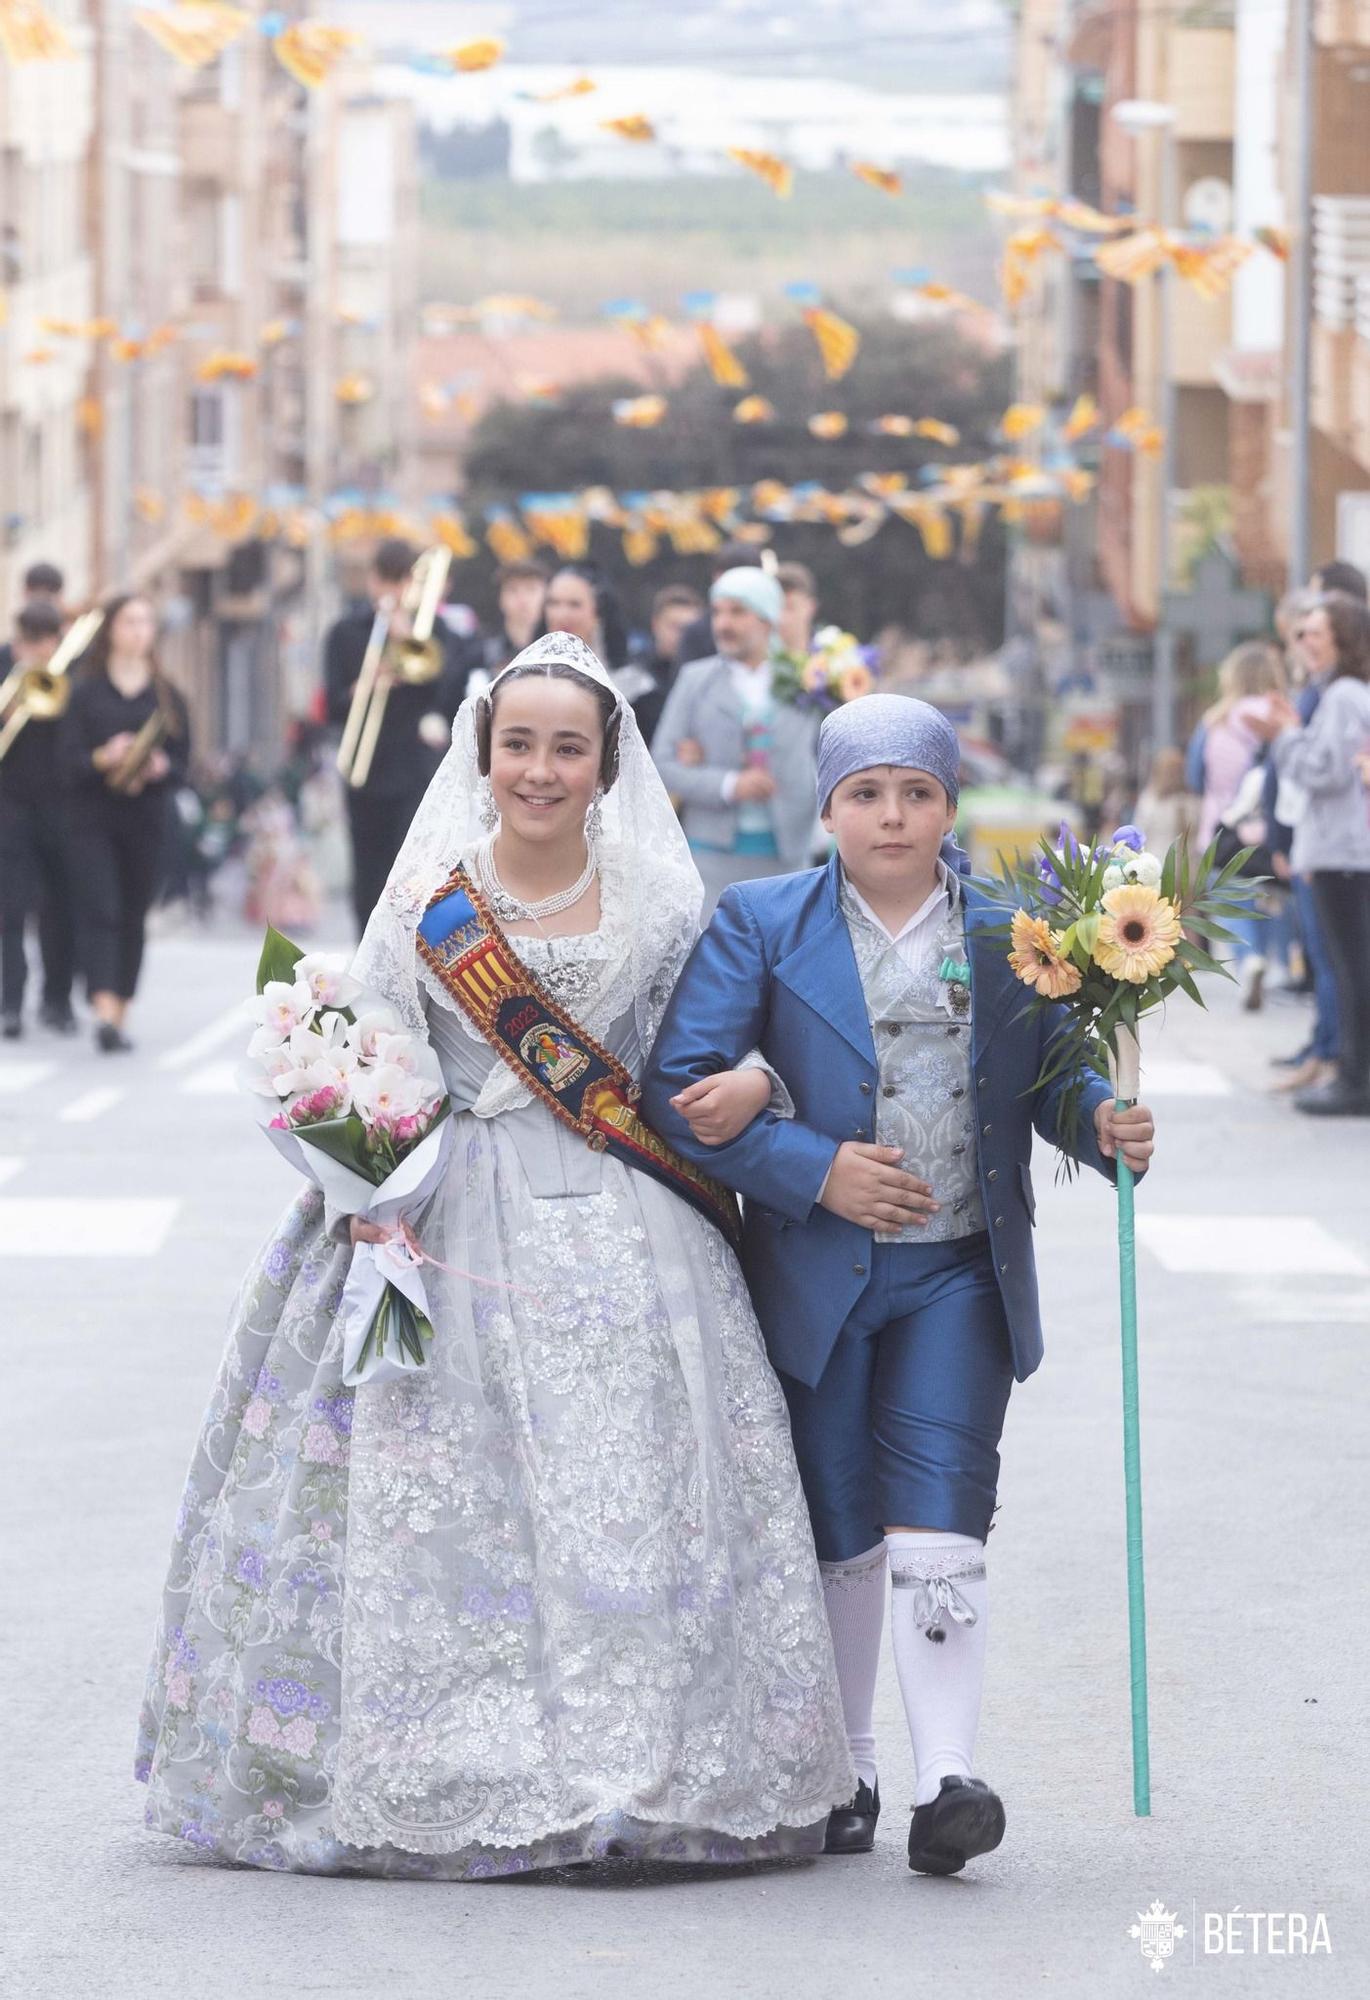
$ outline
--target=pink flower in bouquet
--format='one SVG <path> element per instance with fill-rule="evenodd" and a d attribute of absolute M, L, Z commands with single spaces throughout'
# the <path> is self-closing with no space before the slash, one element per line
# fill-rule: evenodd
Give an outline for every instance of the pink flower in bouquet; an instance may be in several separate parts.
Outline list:
<path fill-rule="evenodd" d="M 298 1028 L 312 1024 L 316 1011 L 316 1004 L 310 987 L 304 980 L 298 979 L 292 983 L 281 981 L 268 981 L 251 1005 L 252 1018 L 264 1028 L 271 1030 L 276 1040 L 284 1041 Z"/>
<path fill-rule="evenodd" d="M 347 1093 L 344 1087 L 335 1082 L 328 1082 L 305 1092 L 291 1102 L 287 1109 L 291 1125 L 296 1126 L 313 1123 L 346 1115 L 348 1107 Z"/>
<path fill-rule="evenodd" d="M 295 967 L 296 981 L 307 983 L 317 1008 L 347 1008 L 363 991 L 359 982 L 347 975 L 342 966 L 328 954 L 313 952 L 302 955 Z"/>

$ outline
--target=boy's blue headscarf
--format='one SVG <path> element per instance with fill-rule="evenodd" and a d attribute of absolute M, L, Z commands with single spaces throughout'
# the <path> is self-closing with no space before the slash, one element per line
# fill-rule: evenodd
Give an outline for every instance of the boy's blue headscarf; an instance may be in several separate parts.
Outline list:
<path fill-rule="evenodd" d="M 940 782 L 953 806 L 959 798 L 960 746 L 954 727 L 935 707 L 914 697 L 889 693 L 875 693 L 855 698 L 828 714 L 820 728 L 817 755 L 817 793 L 820 813 L 825 811 L 834 790 L 846 778 L 877 765 L 925 771 Z M 969 873 L 969 859 L 948 834 L 941 855 L 953 872 Z"/>

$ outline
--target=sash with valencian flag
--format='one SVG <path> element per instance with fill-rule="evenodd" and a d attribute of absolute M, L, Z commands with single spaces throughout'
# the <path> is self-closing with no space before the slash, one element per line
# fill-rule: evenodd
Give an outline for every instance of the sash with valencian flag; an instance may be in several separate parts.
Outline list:
<path fill-rule="evenodd" d="M 626 1068 L 574 1023 L 517 957 L 467 873 L 459 866 L 430 902 L 417 928 L 417 951 L 464 1014 L 503 1059 L 565 1125 L 577 1132 L 594 1152 L 607 1152 L 673 1190 L 722 1231 L 735 1249 L 741 1244 L 739 1211 L 734 1196 L 683 1159 L 643 1122 L 634 1106 L 639 1092 Z"/>

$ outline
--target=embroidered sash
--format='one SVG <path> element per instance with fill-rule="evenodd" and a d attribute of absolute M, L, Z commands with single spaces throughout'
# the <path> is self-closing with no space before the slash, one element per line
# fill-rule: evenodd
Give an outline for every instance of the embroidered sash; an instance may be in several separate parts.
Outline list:
<path fill-rule="evenodd" d="M 608 1153 L 672 1189 L 721 1230 L 735 1249 L 741 1242 L 740 1214 L 734 1196 L 677 1154 L 640 1117 L 635 1107 L 639 1092 L 627 1070 L 574 1022 L 516 955 L 467 873 L 459 867 L 431 900 L 417 930 L 417 951 L 451 998 L 503 1060 L 565 1125 L 579 1134 L 593 1151 Z"/>

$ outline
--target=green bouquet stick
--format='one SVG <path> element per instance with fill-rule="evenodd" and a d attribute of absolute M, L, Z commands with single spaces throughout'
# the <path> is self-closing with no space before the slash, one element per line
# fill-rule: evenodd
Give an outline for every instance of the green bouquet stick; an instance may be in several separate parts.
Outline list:
<path fill-rule="evenodd" d="M 1137 1331 L 1138 1327 L 1133 1173 L 1119 1153 L 1117 1165 L 1123 1424 L 1134 1810 L 1137 1817 L 1150 1815 L 1149 1729 L 1141 1481 Z M 1140 1100 L 1140 1050 L 1135 1036 L 1123 1025 L 1117 1028 L 1109 1056 L 1117 1111 L 1130 1108 Z"/>

